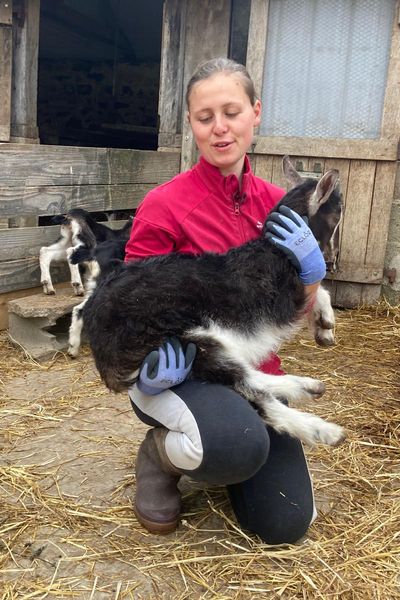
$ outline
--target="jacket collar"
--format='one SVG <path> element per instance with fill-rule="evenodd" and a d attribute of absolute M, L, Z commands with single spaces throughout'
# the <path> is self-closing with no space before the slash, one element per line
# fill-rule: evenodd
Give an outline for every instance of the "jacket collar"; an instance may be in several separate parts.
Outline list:
<path fill-rule="evenodd" d="M 210 192 L 215 192 L 220 193 L 231 200 L 236 197 L 244 201 L 250 186 L 250 181 L 252 174 L 250 162 L 247 156 L 245 156 L 244 169 L 242 177 L 242 183 L 241 188 L 239 180 L 236 175 L 223 176 L 220 172 L 218 168 L 210 164 L 202 156 L 195 167 L 195 169 Z"/>

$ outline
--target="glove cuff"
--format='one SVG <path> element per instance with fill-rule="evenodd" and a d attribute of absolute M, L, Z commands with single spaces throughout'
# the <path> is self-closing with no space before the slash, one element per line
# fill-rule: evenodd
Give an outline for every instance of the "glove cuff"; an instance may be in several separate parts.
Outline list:
<path fill-rule="evenodd" d="M 138 380 L 136 385 L 141 392 L 147 395 L 151 395 L 153 396 L 161 393 L 166 388 L 161 388 L 148 385 L 139 380 Z"/>

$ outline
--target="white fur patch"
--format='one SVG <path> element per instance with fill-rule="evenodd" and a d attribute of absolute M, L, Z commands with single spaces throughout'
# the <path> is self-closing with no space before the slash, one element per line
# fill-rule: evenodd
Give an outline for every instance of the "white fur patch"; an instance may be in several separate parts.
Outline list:
<path fill-rule="evenodd" d="M 192 329 L 187 332 L 191 339 L 195 342 L 197 338 L 207 337 L 221 344 L 225 350 L 233 359 L 242 364 L 245 363 L 252 367 L 256 367 L 269 357 L 272 353 L 276 353 L 283 341 L 291 338 L 297 330 L 301 327 L 301 322 L 283 327 L 279 327 L 266 323 L 261 323 L 254 334 L 246 334 L 233 329 L 225 328 L 210 320 L 208 327 L 197 327 Z"/>

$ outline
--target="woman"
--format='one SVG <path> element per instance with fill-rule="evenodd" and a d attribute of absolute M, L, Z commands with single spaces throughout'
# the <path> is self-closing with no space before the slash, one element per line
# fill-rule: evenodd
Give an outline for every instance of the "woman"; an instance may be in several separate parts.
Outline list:
<path fill-rule="evenodd" d="M 137 385 L 129 391 L 134 411 L 143 422 L 152 426 L 141 445 L 137 455 L 135 513 L 144 527 L 152 533 L 166 533 L 174 530 L 179 522 L 181 499 L 177 485 L 182 473 L 209 484 L 226 485 L 233 509 L 241 526 L 254 532 L 269 544 L 293 543 L 303 536 L 315 516 L 312 486 L 301 443 L 267 428 L 249 403 L 235 392 L 222 386 L 198 381 L 184 381 L 194 357 L 194 348 L 191 344 L 184 353 L 177 340 L 166 340 L 164 346 L 147 357 L 143 364 Z M 254 176 L 246 154 L 261 118 L 261 103 L 256 97 L 252 81 L 243 66 L 224 58 L 218 58 L 201 65 L 189 82 L 186 95 L 188 117 L 201 158 L 193 168 L 151 191 L 139 206 L 126 249 L 126 261 L 172 252 L 202 253 L 206 251 L 223 252 L 257 237 L 268 213 L 285 194 L 284 190 Z M 311 300 L 326 270 L 315 237 L 301 235 L 308 227 L 290 222 L 290 232 L 283 229 L 271 241 L 281 247 L 296 265 Z M 265 373 L 282 374 L 279 357 L 274 356 L 259 367 Z M 307 247 L 294 243 L 307 238 Z"/>

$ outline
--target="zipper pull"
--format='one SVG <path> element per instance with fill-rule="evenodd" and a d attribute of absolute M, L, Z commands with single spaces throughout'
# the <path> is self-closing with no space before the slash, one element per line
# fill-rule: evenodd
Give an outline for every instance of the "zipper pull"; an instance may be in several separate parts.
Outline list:
<path fill-rule="evenodd" d="M 233 195 L 234 205 L 234 213 L 235 215 L 239 215 L 240 213 L 240 205 L 241 195 L 239 191 L 238 191 Z"/>

